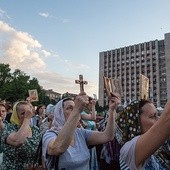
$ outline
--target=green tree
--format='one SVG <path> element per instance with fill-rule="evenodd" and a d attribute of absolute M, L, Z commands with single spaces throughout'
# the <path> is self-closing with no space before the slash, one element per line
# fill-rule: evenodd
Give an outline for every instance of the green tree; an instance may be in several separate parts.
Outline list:
<path fill-rule="evenodd" d="M 18 69 L 16 69 L 12 74 L 10 69 L 9 64 L 0 64 L 0 97 L 1 99 L 9 101 L 13 103 L 19 100 L 25 100 L 29 95 L 28 91 L 33 89 L 37 89 L 38 94 L 39 98 L 39 101 L 31 103 L 34 105 L 44 104 L 47 105 L 50 103 L 55 104 L 55 101 L 51 101 L 48 96 L 46 96 L 44 91 L 42 87 L 39 84 L 39 80 L 33 77 L 31 80 L 29 75 Z"/>
<path fill-rule="evenodd" d="M 9 64 L 6 64 L 0 63 L 0 98 L 3 99 L 5 98 L 5 94 L 4 91 L 5 93 L 5 88 L 6 84 L 8 84 L 11 80 L 12 76 L 11 78 L 11 72 L 10 74 L 11 69 L 9 68 Z"/>
<path fill-rule="evenodd" d="M 11 72 L 10 74 L 11 69 L 9 68 L 9 64 L 6 64 L 0 63 L 0 87 L 4 86 L 3 85 L 11 80 Z"/>

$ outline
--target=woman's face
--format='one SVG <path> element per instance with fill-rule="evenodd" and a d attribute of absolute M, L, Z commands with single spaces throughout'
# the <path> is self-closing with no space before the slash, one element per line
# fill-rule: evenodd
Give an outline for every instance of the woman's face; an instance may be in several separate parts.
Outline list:
<path fill-rule="evenodd" d="M 64 112 L 65 120 L 67 120 L 73 110 L 75 103 L 74 105 L 74 101 L 70 100 L 68 100 L 64 102 L 63 110 Z"/>
<path fill-rule="evenodd" d="M 142 112 L 140 116 L 141 126 L 142 133 L 144 133 L 149 130 L 158 119 L 158 112 L 154 105 L 152 103 L 149 103 L 145 104 L 142 108 Z"/>
<path fill-rule="evenodd" d="M 25 104 L 21 104 L 23 105 L 18 106 L 17 111 L 18 117 L 21 123 L 22 124 L 24 120 L 25 116 L 25 112 L 28 110 L 32 110 L 31 109 L 30 105 Z"/>
<path fill-rule="evenodd" d="M 39 115 L 44 115 L 45 113 L 45 106 L 41 106 L 43 107 L 40 107 L 38 111 L 39 113 Z"/>
<path fill-rule="evenodd" d="M 4 106 L 0 105 L 0 116 L 2 119 L 3 121 L 5 119 L 7 112 L 6 113 L 6 108 Z"/>

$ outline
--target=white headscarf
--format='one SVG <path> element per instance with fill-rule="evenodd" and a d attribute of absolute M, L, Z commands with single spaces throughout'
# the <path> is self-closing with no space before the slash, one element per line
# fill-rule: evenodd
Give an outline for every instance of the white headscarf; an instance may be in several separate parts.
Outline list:
<path fill-rule="evenodd" d="M 63 110 L 63 100 L 59 101 L 55 106 L 54 113 L 54 118 L 52 123 L 51 130 L 58 131 L 60 131 L 64 125 L 65 123 L 65 118 Z"/>
<path fill-rule="evenodd" d="M 46 109 L 46 113 L 47 117 L 50 113 L 54 113 L 54 105 L 50 104 L 48 105 L 47 105 Z"/>

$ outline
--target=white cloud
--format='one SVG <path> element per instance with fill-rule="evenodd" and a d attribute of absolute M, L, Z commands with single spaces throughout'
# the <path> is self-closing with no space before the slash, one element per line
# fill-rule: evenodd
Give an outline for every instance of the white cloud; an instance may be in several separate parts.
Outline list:
<path fill-rule="evenodd" d="M 7 14 L 5 11 L 0 8 L 0 18 L 6 18 L 10 19 L 12 18 L 8 15 Z"/>
<path fill-rule="evenodd" d="M 22 42 L 26 44 L 30 47 L 35 48 L 41 48 L 42 47 L 40 43 L 36 40 L 29 34 L 25 32 L 15 32 L 16 34 L 15 33 L 16 39 L 17 39 Z"/>
<path fill-rule="evenodd" d="M 1 8 L 0 11 L 0 16 L 3 16 L 5 14 L 5 10 L 4 12 Z"/>
<path fill-rule="evenodd" d="M 68 19 L 61 19 L 63 23 L 67 23 L 71 21 Z"/>
<path fill-rule="evenodd" d="M 58 21 L 62 23 L 66 23 L 70 22 L 70 20 L 65 18 L 59 17 L 54 16 L 48 13 L 43 12 L 39 12 L 38 14 L 43 17 L 46 18 L 50 18 Z"/>
<path fill-rule="evenodd" d="M 75 78 L 66 77 L 60 74 L 49 72 L 40 72 L 42 73 L 38 73 L 34 74 L 39 78 L 39 80 L 44 88 L 47 89 L 52 89 L 57 92 L 62 94 L 68 92 L 78 94 L 80 89 L 78 84 L 75 84 Z M 87 85 L 84 86 L 84 88 L 87 94 L 93 97 L 93 95 L 94 93 L 98 95 L 97 92 L 98 88 L 97 90 L 98 85 L 96 83 L 89 81 Z"/>
<path fill-rule="evenodd" d="M 9 64 L 11 69 L 19 69 L 23 71 L 30 76 L 35 77 L 39 80 L 41 86 L 46 89 L 52 89 L 57 92 L 60 93 L 70 92 L 71 93 L 79 93 L 79 85 L 75 84 L 75 77 L 67 77 L 63 75 L 56 72 L 49 72 L 48 67 L 43 59 L 46 59 L 46 57 L 53 56 L 56 62 L 57 68 L 61 66 L 64 67 L 61 69 L 65 70 L 67 69 L 76 72 L 80 72 L 80 70 L 85 70 L 90 68 L 86 65 L 82 64 L 74 64 L 68 60 L 63 59 L 57 54 L 53 52 L 50 52 L 44 49 L 40 43 L 31 35 L 25 32 L 18 31 L 4 22 L 0 21 L 0 63 L 5 63 Z M 97 86 L 93 83 L 88 82 L 90 83 L 85 87 L 87 94 L 92 95 L 96 90 Z"/>
<path fill-rule="evenodd" d="M 23 71 L 33 72 L 38 70 L 39 69 L 45 69 L 45 63 L 42 58 L 42 53 L 44 57 L 48 55 L 50 55 L 50 53 L 49 53 L 43 49 L 41 44 L 29 34 L 25 32 L 18 31 L 13 28 L 6 23 L 2 21 L 0 21 L 0 35 L 2 38 L 0 48 L 1 53 L 0 60 L 1 63 L 8 63 L 12 69 L 18 68 L 19 69 L 23 69 Z"/>
<path fill-rule="evenodd" d="M 40 16 L 47 18 L 49 17 L 49 14 L 47 13 L 39 13 Z"/>
<path fill-rule="evenodd" d="M 10 33 L 8 32 L 14 32 L 15 30 L 7 24 L 2 21 L 0 21 L 0 33 L 6 32 Z"/>
<path fill-rule="evenodd" d="M 67 70 L 89 70 L 90 67 L 86 65 L 82 64 L 74 64 L 68 60 L 64 60 L 64 61 L 66 65 Z"/>
<path fill-rule="evenodd" d="M 52 54 L 48 51 L 44 50 L 41 51 L 44 53 L 45 57 L 47 57 L 51 55 Z"/>

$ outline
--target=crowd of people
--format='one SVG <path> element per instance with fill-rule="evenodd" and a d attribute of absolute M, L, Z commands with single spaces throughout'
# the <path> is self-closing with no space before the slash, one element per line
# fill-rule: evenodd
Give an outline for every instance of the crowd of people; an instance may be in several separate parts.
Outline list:
<path fill-rule="evenodd" d="M 32 170 L 37 168 L 41 169 L 54 170 L 58 169 L 73 170 L 99 170 L 110 169 L 135 170 L 139 169 L 146 170 L 165 170 L 170 169 L 170 130 L 170 100 L 168 100 L 160 117 L 156 108 L 151 101 L 143 99 L 133 101 L 124 108 L 119 109 L 119 105 L 121 101 L 120 97 L 112 93 L 108 100 L 109 105 L 104 120 L 104 126 L 100 127 L 96 120 L 97 113 L 95 108 L 96 104 L 96 100 L 88 96 L 85 92 L 81 92 L 74 99 L 69 97 L 62 99 L 55 105 L 49 104 L 48 106 L 40 105 L 35 109 L 30 101 L 17 101 L 11 106 L 6 102 L 0 102 L 0 169 L 5 170 Z"/>

